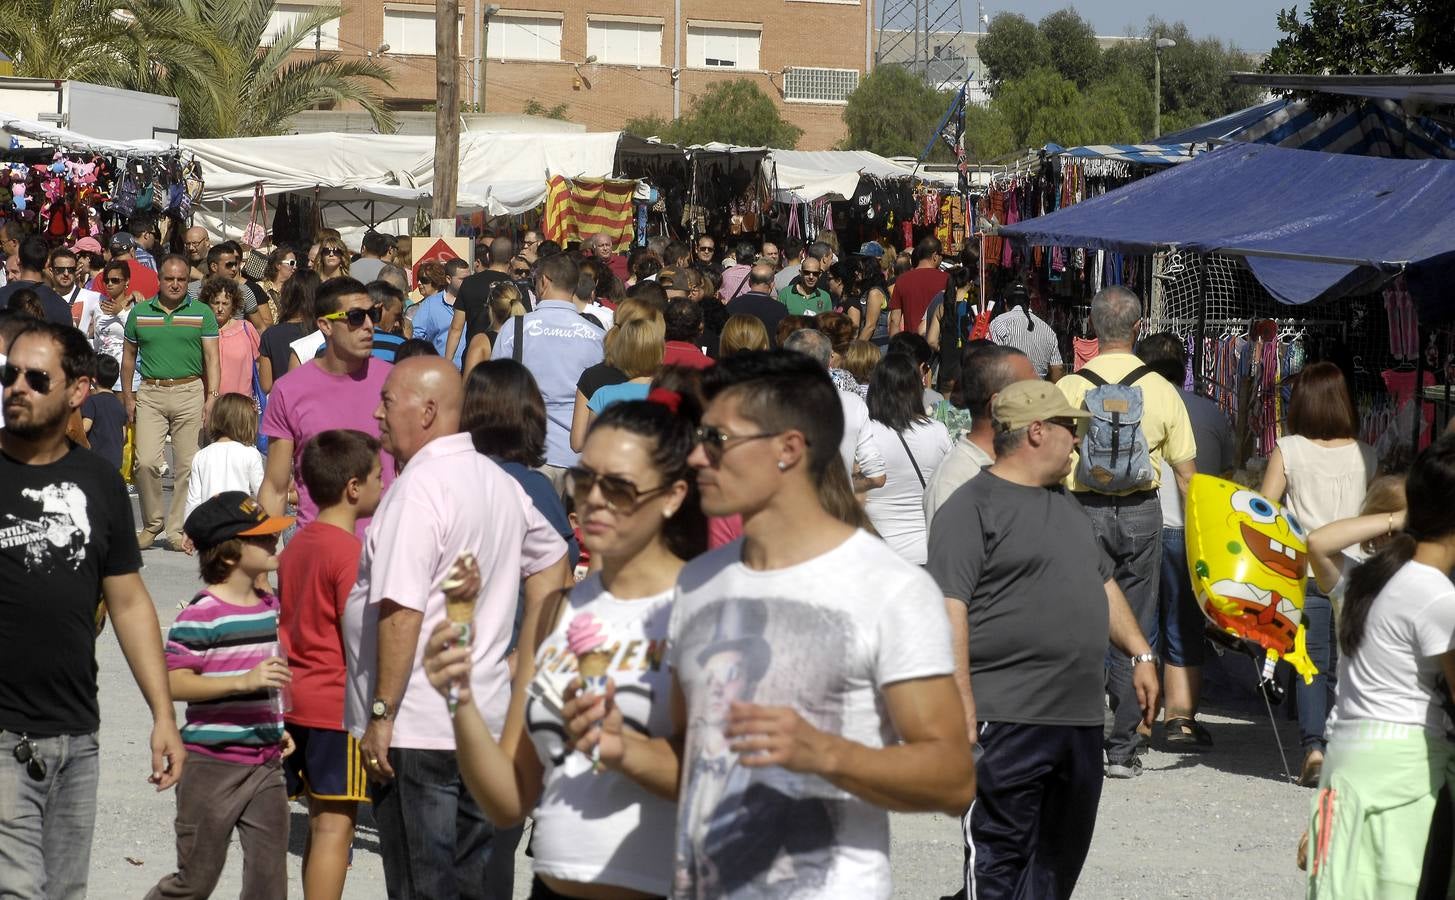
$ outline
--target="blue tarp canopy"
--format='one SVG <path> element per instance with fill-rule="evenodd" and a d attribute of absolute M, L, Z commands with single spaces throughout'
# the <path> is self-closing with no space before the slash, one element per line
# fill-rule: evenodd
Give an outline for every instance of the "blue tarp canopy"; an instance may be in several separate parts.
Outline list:
<path fill-rule="evenodd" d="M 1049 155 L 1062 155 L 1085 159 L 1104 159 L 1149 165 L 1165 166 L 1178 164 L 1188 161 L 1196 154 L 1191 143 L 1167 143 L 1124 145 L 1091 145 L 1068 148 L 1052 143 L 1043 147 L 1043 152 Z"/>
<path fill-rule="evenodd" d="M 1396 101 L 1376 98 L 1355 103 L 1344 109 L 1321 114 L 1314 112 L 1307 102 L 1284 99 L 1273 100 L 1188 129 L 1159 137 L 1158 143 L 1169 144 L 1223 140 L 1277 145 L 1282 147 L 1398 159 L 1455 158 L 1455 136 L 1429 117 L 1409 114 Z"/>
<path fill-rule="evenodd" d="M 1408 289 L 1427 317 L 1434 316 L 1455 282 L 1455 160 L 1396 160 L 1298 150 L 1255 144 L 1229 144 L 1096 198 L 1000 229 L 1000 235 L 1032 245 L 1080 247 L 1138 253 L 1172 249 L 1243 256 L 1259 281 L 1278 301 L 1297 304 L 1369 289 L 1396 272 L 1406 271 Z"/>

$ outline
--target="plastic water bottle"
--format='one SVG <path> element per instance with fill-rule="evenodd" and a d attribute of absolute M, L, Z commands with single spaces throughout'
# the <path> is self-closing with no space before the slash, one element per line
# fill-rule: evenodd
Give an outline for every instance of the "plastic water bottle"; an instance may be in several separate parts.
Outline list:
<path fill-rule="evenodd" d="M 279 687 L 275 687 L 270 689 L 272 707 L 275 714 L 281 717 L 292 710 L 291 689 L 288 685 Z M 270 657 L 277 657 L 286 660 L 286 655 L 279 642 L 274 641 L 267 652 Z"/>

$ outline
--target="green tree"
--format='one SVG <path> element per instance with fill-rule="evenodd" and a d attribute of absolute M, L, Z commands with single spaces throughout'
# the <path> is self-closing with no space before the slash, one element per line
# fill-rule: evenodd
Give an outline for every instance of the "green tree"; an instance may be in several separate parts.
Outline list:
<path fill-rule="evenodd" d="M 919 156 L 950 103 L 951 95 L 939 92 L 901 66 L 884 64 L 865 77 L 848 99 L 842 116 L 848 128 L 848 135 L 842 145 L 844 149 L 866 150 L 884 156 Z"/>
<path fill-rule="evenodd" d="M 1182 22 L 1170 23 L 1152 17 L 1142 32 L 1143 40 L 1128 41 L 1109 48 L 1103 54 L 1104 78 L 1140 79 L 1148 88 L 1145 117 L 1129 109 L 1133 121 L 1148 123 L 1139 132 L 1150 138 L 1151 99 L 1150 88 L 1153 83 L 1154 55 L 1152 42 L 1157 36 L 1171 38 L 1177 46 L 1162 50 L 1162 109 L 1164 134 L 1177 129 L 1177 123 L 1197 124 L 1258 103 L 1260 92 L 1257 87 L 1234 84 L 1229 77 L 1234 71 L 1250 71 L 1255 64 L 1250 56 L 1215 39 L 1196 39 Z"/>
<path fill-rule="evenodd" d="M 1004 82 L 991 104 L 991 109 L 1001 116 L 1017 148 L 1038 147 L 1051 142 L 1067 145 L 1088 143 L 1089 131 L 1084 121 L 1083 100 L 1074 83 L 1064 78 L 1047 66 L 1035 70 L 1018 79 Z"/>
<path fill-rule="evenodd" d="M 563 121 L 568 119 L 568 104 L 562 102 L 548 108 L 533 97 L 524 104 L 523 113 L 527 115 L 536 116 Z"/>
<path fill-rule="evenodd" d="M 993 160 L 1007 155 L 1018 149 L 1014 135 L 1002 116 L 992 108 L 972 106 L 966 109 L 964 143 L 967 156 L 972 160 L 979 161 Z"/>
<path fill-rule="evenodd" d="M 1262 64 L 1265 72 L 1296 74 L 1346 74 L 1435 73 L 1455 68 L 1455 4 L 1449 0 L 1310 0 L 1302 17 L 1296 6 L 1279 12 L 1277 24 L 1283 35 Z"/>
<path fill-rule="evenodd" d="M 802 130 L 785 120 L 772 100 L 756 83 L 744 77 L 714 83 L 694 99 L 687 115 L 673 122 L 655 115 L 632 119 L 624 124 L 625 130 L 645 137 L 656 136 L 666 142 L 684 146 L 717 142 L 748 146 L 764 146 L 791 150 L 802 135 Z"/>
<path fill-rule="evenodd" d="M 1069 7 L 1046 15 L 1037 26 L 1049 49 L 1050 63 L 1062 76 L 1084 89 L 1099 75 L 1101 67 L 1101 51 L 1092 25 L 1078 14 L 1074 8 Z"/>
<path fill-rule="evenodd" d="M 991 83 L 993 91 L 1002 82 L 1024 76 L 1034 69 L 1051 65 L 1051 50 L 1044 34 L 1025 17 L 1014 13 L 1000 13 L 993 18 L 984 34 L 977 43 L 979 57 L 985 68 L 984 77 Z"/>

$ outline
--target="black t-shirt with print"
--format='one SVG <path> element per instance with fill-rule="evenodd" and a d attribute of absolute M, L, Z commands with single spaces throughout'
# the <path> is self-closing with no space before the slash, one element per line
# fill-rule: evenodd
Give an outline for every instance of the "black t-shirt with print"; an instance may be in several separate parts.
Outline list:
<path fill-rule="evenodd" d="M 103 578 L 137 572 L 141 566 L 131 507 L 123 480 L 115 467 L 89 450 L 74 447 L 61 459 L 48 465 L 26 465 L 0 452 L 0 729 L 40 736 L 84 734 L 98 730 L 97 673 L 95 658 L 95 618 Z"/>

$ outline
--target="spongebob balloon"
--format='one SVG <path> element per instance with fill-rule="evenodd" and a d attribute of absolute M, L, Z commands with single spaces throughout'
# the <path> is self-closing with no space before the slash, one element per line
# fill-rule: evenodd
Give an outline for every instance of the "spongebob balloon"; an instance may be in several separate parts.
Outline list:
<path fill-rule="evenodd" d="M 1261 646 L 1265 652 L 1264 679 L 1271 679 L 1275 663 L 1283 657 L 1309 683 L 1317 671 L 1308 656 L 1302 614 L 1306 573 L 1306 535 L 1294 516 L 1256 492 L 1230 481 L 1198 474 L 1191 481 L 1186 504 L 1187 560 L 1198 601 L 1208 619 L 1220 629 Z"/>

